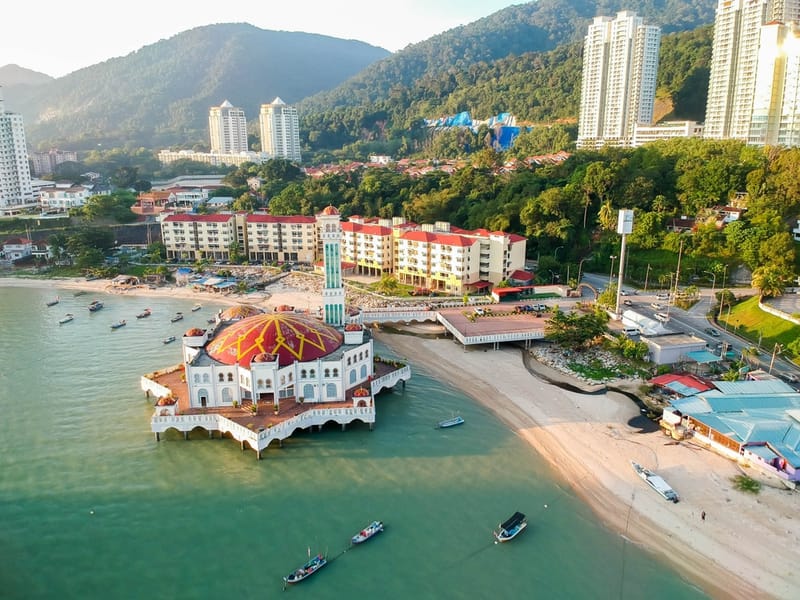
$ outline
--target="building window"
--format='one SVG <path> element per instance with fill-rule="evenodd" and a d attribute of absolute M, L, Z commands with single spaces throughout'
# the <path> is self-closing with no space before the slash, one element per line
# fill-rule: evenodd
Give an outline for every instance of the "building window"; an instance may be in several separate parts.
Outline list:
<path fill-rule="evenodd" d="M 326 378 L 330 377 L 330 369 L 327 369 L 327 367 L 324 371 L 324 377 Z"/>
<path fill-rule="evenodd" d="M 334 368 L 333 371 L 333 376 L 338 378 L 339 374 L 338 368 Z"/>
<path fill-rule="evenodd" d="M 193 377 L 194 384 L 195 383 L 200 383 L 201 379 L 201 378 L 200 374 L 195 373 Z"/>
<path fill-rule="evenodd" d="M 228 373 L 228 377 L 227 378 L 228 382 L 234 382 L 233 373 Z"/>
<path fill-rule="evenodd" d="M 301 369 L 301 379 L 306 379 L 307 377 L 307 372 L 304 368 L 302 371 Z"/>
<path fill-rule="evenodd" d="M 219 373 L 218 377 L 219 381 L 220 382 L 224 382 L 224 375 L 223 373 Z"/>
<path fill-rule="evenodd" d="M 310 377 L 313 378 L 314 378 L 316 374 L 315 373 L 315 369 L 311 369 L 310 372 Z"/>

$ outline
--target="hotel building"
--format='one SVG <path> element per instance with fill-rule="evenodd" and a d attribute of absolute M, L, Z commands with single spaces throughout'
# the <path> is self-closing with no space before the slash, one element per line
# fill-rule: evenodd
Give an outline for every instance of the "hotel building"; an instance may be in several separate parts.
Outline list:
<path fill-rule="evenodd" d="M 347 222 L 338 224 L 342 242 L 337 246 L 341 261 L 354 264 L 357 273 L 375 276 L 393 274 L 400 283 L 448 294 L 460 294 L 486 288 L 510 278 L 515 271 L 524 269 L 527 239 L 523 236 L 479 229 L 472 231 L 452 227 L 448 222 L 419 225 L 406 222 L 401 218 L 368 220 L 355 216 Z M 251 263 L 278 262 L 295 262 L 309 264 L 325 259 L 326 253 L 324 230 L 319 218 L 303 216 L 275 216 L 262 213 L 222 213 L 205 215 L 192 213 L 169 214 L 161 222 L 162 238 L 168 258 L 184 260 L 228 260 L 233 242 Z"/>
<path fill-rule="evenodd" d="M 45 152 L 34 152 L 30 153 L 33 175 L 38 176 L 52 174 L 56 166 L 65 162 L 78 162 L 77 152 L 73 151 L 63 151 L 55 149 Z"/>
<path fill-rule="evenodd" d="M 33 191 L 23 120 L 20 114 L 5 111 L 4 99 L 0 88 L 0 215 L 18 214 L 23 208 L 31 208 L 37 205 Z"/>
<path fill-rule="evenodd" d="M 631 146 L 635 124 L 652 124 L 660 43 L 660 29 L 655 26 L 645 25 L 643 19 L 630 11 L 620 11 L 615 18 L 601 16 L 595 17 L 585 36 L 578 138 L 577 143 L 578 148 L 594 148 L 604 146 Z"/>
<path fill-rule="evenodd" d="M 262 151 L 274 158 L 282 158 L 297 162 L 301 161 L 299 130 L 299 119 L 296 107 L 286 105 L 280 97 L 276 97 L 272 103 L 261 105 L 259 119 Z"/>

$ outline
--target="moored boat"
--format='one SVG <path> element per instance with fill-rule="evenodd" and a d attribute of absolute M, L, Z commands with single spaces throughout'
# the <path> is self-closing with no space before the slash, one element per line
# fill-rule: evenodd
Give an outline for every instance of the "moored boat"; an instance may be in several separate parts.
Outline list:
<path fill-rule="evenodd" d="M 202 307 L 202 305 L 200 304 L 196 304 L 192 306 L 191 311 L 194 312 L 199 311 Z"/>
<path fill-rule="evenodd" d="M 363 543 L 384 530 L 384 524 L 380 521 L 375 520 L 350 539 L 353 544 L 358 544 Z"/>
<path fill-rule="evenodd" d="M 184 317 L 182 312 L 178 312 L 170 319 L 172 323 L 173 322 L 177 322 L 183 319 Z"/>
<path fill-rule="evenodd" d="M 135 318 L 140 319 L 145 318 L 150 316 L 151 314 L 151 309 L 147 308 L 145 310 L 135 316 L 137 317 Z"/>
<path fill-rule="evenodd" d="M 437 424 L 437 428 L 447 428 L 463 424 L 466 421 L 460 416 L 456 416 L 449 419 L 441 421 Z"/>
<path fill-rule="evenodd" d="M 499 525 L 498 530 L 494 531 L 494 535 L 498 543 L 499 542 L 507 542 L 515 537 L 527 527 L 527 520 L 525 515 L 520 512 L 515 512 L 509 519 Z"/>
<path fill-rule="evenodd" d="M 88 309 L 91 312 L 95 312 L 103 308 L 103 304 L 101 301 L 96 300 L 92 302 L 89 304 Z"/>
<path fill-rule="evenodd" d="M 73 314 L 71 313 L 66 313 L 65 316 L 60 319 L 59 320 L 59 324 L 64 324 L 69 322 L 73 320 L 74 318 Z"/>
<path fill-rule="evenodd" d="M 168 336 L 162 340 L 164 344 L 168 344 L 173 342 L 176 341 L 176 337 L 174 336 Z"/>
<path fill-rule="evenodd" d="M 126 325 L 126 321 L 123 319 L 111 325 L 111 329 L 118 329 Z"/>
<path fill-rule="evenodd" d="M 679 496 L 663 478 L 652 471 L 633 461 L 630 462 L 637 475 L 664 498 L 674 503 L 679 502 Z"/>
<path fill-rule="evenodd" d="M 60 302 L 60 297 L 58 296 L 57 295 L 54 299 L 46 302 L 46 306 L 50 307 L 56 305 Z"/>
<path fill-rule="evenodd" d="M 292 584 L 303 580 L 315 573 L 320 569 L 327 564 L 327 560 L 324 555 L 318 554 L 302 566 L 283 578 L 286 583 Z"/>

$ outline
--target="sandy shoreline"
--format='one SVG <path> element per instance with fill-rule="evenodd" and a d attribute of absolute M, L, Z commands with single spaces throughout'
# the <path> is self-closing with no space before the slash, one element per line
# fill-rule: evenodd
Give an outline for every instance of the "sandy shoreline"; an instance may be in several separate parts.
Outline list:
<path fill-rule="evenodd" d="M 412 365 L 459 389 L 487 407 L 535 448 L 561 477 L 590 506 L 605 526 L 654 552 L 715 598 L 795 598 L 800 587 L 800 551 L 799 494 L 767 487 L 755 496 L 734 490 L 729 480 L 740 472 L 735 463 L 688 443 L 674 444 L 660 432 L 642 433 L 627 424 L 639 412 L 635 404 L 620 394 L 608 393 L 587 395 L 566 391 L 533 375 L 524 367 L 521 349 L 509 347 L 496 351 L 466 350 L 449 339 L 426 339 L 412 336 L 379 333 L 375 336 L 402 357 L 413 357 Z M 0 286 L 82 290 L 152 297 L 160 296 L 230 304 L 251 303 L 266 309 L 283 304 L 316 311 L 320 298 L 308 289 L 293 288 L 281 282 L 269 286 L 264 293 L 222 295 L 173 286 L 109 291 L 109 280 L 0 278 Z M 683 497 L 676 505 L 662 499 L 633 474 L 630 459 L 658 470 Z"/>

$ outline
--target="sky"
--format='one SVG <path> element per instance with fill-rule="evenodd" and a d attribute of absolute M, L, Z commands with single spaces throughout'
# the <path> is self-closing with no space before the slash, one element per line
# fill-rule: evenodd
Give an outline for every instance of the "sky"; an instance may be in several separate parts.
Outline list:
<path fill-rule="evenodd" d="M 393 0 L 386 1 L 342 0 L 237 0 L 230 2 L 203 0 L 138 0 L 134 2 L 112 2 L 96 0 L 42 0 L 15 2 L 13 9 L 3 11 L 3 25 L 0 31 L 0 66 L 14 64 L 55 77 L 59 77 L 105 60 L 126 55 L 148 45 L 196 27 L 219 23 L 246 22 L 263 29 L 314 33 L 362 41 L 394 52 L 454 27 L 472 22 L 510 5 L 524 3 L 524 0 Z"/>

